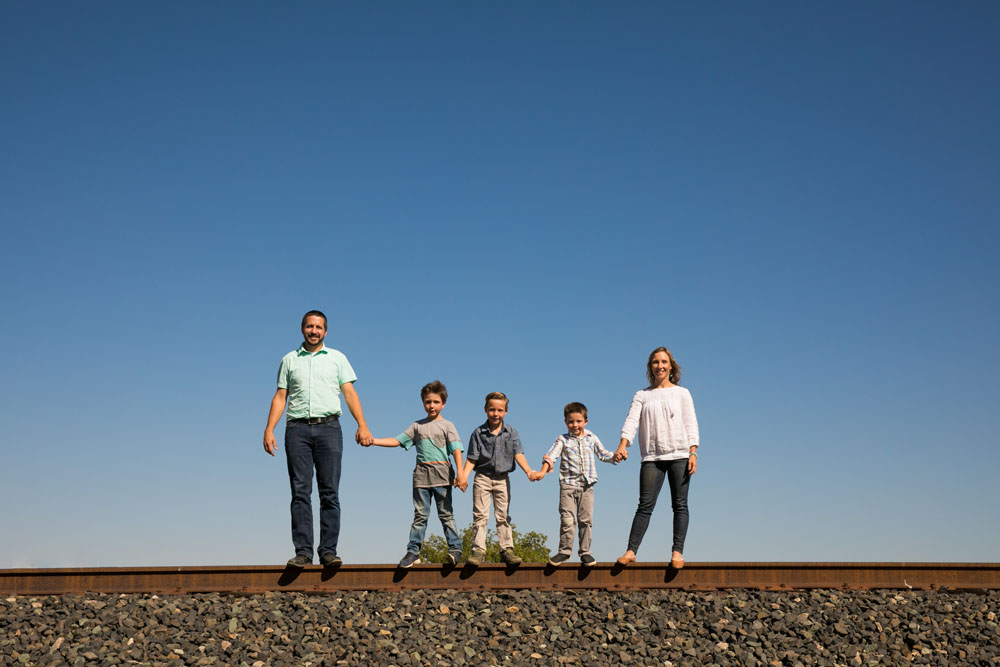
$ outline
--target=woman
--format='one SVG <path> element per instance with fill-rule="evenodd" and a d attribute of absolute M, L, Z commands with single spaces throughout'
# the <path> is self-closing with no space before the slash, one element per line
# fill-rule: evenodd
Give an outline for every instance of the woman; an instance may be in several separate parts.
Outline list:
<path fill-rule="evenodd" d="M 697 470 L 698 427 L 692 398 L 688 390 L 679 386 L 681 369 L 667 348 L 658 346 L 649 356 L 646 369 L 649 386 L 635 394 L 622 430 L 620 443 L 615 453 L 615 461 L 627 460 L 629 447 L 637 430 L 641 458 L 639 502 L 632 524 L 627 551 L 616 560 L 621 566 L 635 562 L 636 554 L 647 528 L 665 477 L 669 484 L 673 514 L 673 540 L 671 565 L 678 570 L 684 566 L 683 551 L 688 523 L 687 495 L 690 477 Z"/>

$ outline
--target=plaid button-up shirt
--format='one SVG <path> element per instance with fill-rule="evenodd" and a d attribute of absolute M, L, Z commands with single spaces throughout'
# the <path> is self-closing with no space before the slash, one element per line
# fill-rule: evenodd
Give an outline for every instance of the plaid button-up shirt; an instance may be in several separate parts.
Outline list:
<path fill-rule="evenodd" d="M 561 458 L 559 473 L 560 484 L 570 486 L 584 486 L 595 483 L 598 477 L 596 469 L 595 456 L 605 462 L 612 462 L 613 454 L 604 448 L 597 436 L 585 429 L 583 435 L 578 438 L 567 433 L 559 436 L 543 458 L 555 469 L 555 459 Z"/>

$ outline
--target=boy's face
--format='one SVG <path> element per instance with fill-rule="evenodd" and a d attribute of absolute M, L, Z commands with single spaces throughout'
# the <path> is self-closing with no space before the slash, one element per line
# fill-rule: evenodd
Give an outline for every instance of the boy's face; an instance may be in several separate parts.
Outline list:
<path fill-rule="evenodd" d="M 490 399 L 487 403 L 485 409 L 487 417 L 487 423 L 490 428 L 494 429 L 501 425 L 507 412 L 507 402 L 501 399 Z"/>
<path fill-rule="evenodd" d="M 430 419 L 435 419 L 439 417 L 445 403 L 440 394 L 429 392 L 422 400 L 424 409 Z"/>
<path fill-rule="evenodd" d="M 565 422 L 570 434 L 575 437 L 579 437 L 583 435 L 585 427 L 588 422 L 587 418 L 581 413 L 577 412 L 572 412 L 565 418 Z"/>

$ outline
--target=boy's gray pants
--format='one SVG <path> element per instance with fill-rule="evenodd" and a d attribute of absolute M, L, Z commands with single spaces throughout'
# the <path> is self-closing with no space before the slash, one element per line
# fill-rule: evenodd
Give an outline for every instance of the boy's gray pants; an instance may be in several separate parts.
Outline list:
<path fill-rule="evenodd" d="M 486 546 L 486 527 L 490 502 L 492 499 L 494 510 L 498 542 L 501 550 L 513 547 L 512 531 L 510 527 L 508 511 L 510 499 L 510 484 L 508 474 L 493 475 L 476 472 L 473 483 L 473 549 L 480 552 L 485 552 Z"/>
<path fill-rule="evenodd" d="M 559 554 L 571 555 L 574 537 L 574 528 L 579 527 L 579 555 L 590 554 L 594 498 L 594 484 L 588 484 L 584 486 L 570 486 L 561 484 L 559 505 L 560 521 Z"/>

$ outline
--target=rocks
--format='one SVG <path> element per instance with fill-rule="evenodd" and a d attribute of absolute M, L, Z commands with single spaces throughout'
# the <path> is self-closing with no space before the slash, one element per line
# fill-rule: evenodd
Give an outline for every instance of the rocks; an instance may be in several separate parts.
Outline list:
<path fill-rule="evenodd" d="M 253 596 L 209 594 L 178 596 L 125 595 L 10 597 L 0 602 L 0 665 L 97 664 L 243 665 L 351 665 L 363 663 L 391 665 L 572 664 L 682 665 L 686 664 L 753 665 L 869 665 L 911 662 L 918 664 L 1000 664 L 1000 632 L 997 625 L 998 591 L 987 594 L 910 591 L 796 591 L 779 593 L 737 590 L 714 593 L 667 591 L 464 592 L 442 591 L 332 593 L 324 596 L 277 592 Z"/>

